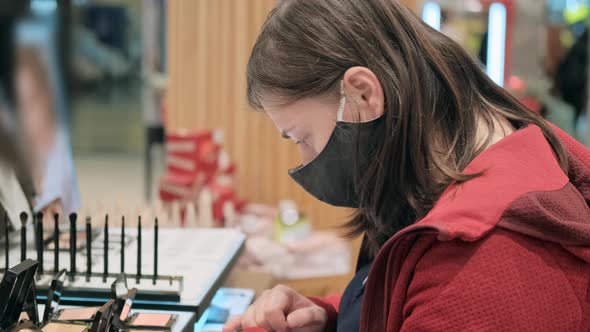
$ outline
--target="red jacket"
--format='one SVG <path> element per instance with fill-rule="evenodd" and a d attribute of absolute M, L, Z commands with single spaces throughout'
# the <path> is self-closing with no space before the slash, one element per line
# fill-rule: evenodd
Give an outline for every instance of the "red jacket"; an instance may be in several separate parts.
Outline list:
<path fill-rule="evenodd" d="M 466 169 L 466 173 L 485 171 L 482 176 L 460 185 L 451 185 L 426 217 L 396 234 L 380 249 L 366 283 L 360 331 L 590 331 L 590 174 L 590 151 L 559 129 L 555 128 L 568 150 L 570 168 L 567 176 L 560 168 L 552 150 L 538 127 L 531 126 L 518 131 L 495 144 L 478 156 Z M 338 305 L 325 302 L 321 305 L 328 309 L 333 323 Z"/>

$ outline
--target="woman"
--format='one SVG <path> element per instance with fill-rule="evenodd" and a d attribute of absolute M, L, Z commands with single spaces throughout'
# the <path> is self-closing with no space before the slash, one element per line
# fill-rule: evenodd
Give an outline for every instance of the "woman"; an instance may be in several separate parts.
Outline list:
<path fill-rule="evenodd" d="M 26 160 L 23 156 L 22 146 L 17 143 L 18 139 L 15 133 L 16 122 L 8 108 L 4 95 L 2 87 L 0 85 L 0 143 L 0 182 L 0 238 L 3 238 L 5 233 L 5 227 L 9 227 L 5 221 L 7 221 L 13 225 L 9 229 L 16 230 L 20 225 L 20 220 L 19 216 L 21 212 L 26 212 L 30 214 L 32 210 L 30 203 L 34 195 L 34 188 L 30 174 L 31 172 Z"/>
<path fill-rule="evenodd" d="M 358 208 L 348 226 L 351 236 L 364 234 L 365 240 L 356 275 L 339 301 L 309 299 L 282 285 L 265 293 L 241 316 L 232 318 L 225 326 L 224 332 L 254 327 L 274 331 L 581 331 L 590 330 L 590 304 L 588 300 L 590 277 L 590 152 L 528 110 L 486 76 L 478 64 L 455 42 L 424 24 L 412 12 L 395 0 L 293 0 L 280 2 L 268 18 L 253 49 L 248 68 L 248 98 L 253 107 L 266 112 L 286 138 L 293 140 L 300 148 L 304 165 L 289 173 L 308 192 L 328 204 Z"/>
<path fill-rule="evenodd" d="M 29 158 L 33 166 L 35 185 L 39 193 L 42 191 L 43 178 L 50 152 L 54 145 L 57 127 L 57 121 L 53 106 L 54 102 L 49 78 L 38 49 L 31 47 L 21 47 L 18 51 L 18 64 L 16 72 L 17 93 L 20 118 L 23 126 L 24 136 L 29 146 Z"/>
<path fill-rule="evenodd" d="M 74 212 L 79 206 L 79 200 L 76 179 L 67 136 L 65 129 L 60 128 L 50 73 L 40 49 L 34 46 L 23 46 L 18 49 L 18 57 L 16 75 L 17 98 L 19 113 L 23 128 L 23 137 L 26 141 L 29 148 L 27 151 L 29 160 L 32 166 L 33 177 L 37 194 L 34 203 L 35 210 L 51 215 L 56 213 L 61 214 Z"/>

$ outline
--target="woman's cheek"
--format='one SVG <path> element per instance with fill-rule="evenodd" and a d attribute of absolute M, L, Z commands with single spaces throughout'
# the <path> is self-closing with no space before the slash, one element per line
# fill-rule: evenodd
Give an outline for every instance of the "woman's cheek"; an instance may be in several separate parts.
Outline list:
<path fill-rule="evenodd" d="M 317 153 L 310 146 L 305 143 L 301 143 L 298 145 L 302 160 L 303 164 L 306 164 L 310 162 L 317 157 Z"/>

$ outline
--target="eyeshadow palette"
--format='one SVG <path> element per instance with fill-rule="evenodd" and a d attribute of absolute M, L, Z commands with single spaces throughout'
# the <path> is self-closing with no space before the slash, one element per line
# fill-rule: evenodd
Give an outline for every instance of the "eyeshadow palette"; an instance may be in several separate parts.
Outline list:
<path fill-rule="evenodd" d="M 96 312 L 100 308 L 96 307 L 90 307 L 88 308 L 84 308 L 64 309 L 60 311 L 57 317 L 57 320 L 64 321 L 92 321 Z"/>
<path fill-rule="evenodd" d="M 129 305 L 125 304 L 121 313 L 120 318 L 121 321 L 126 321 L 129 316 L 129 315 L 131 308 Z"/>
<path fill-rule="evenodd" d="M 87 332 L 89 328 L 85 325 L 81 325 L 64 323 L 53 322 L 46 325 L 46 326 L 41 329 L 41 331 L 46 332 Z"/>
<path fill-rule="evenodd" d="M 130 321 L 128 325 L 132 327 L 157 328 L 162 328 L 164 329 L 169 328 L 172 326 L 175 319 L 175 316 L 171 314 L 155 313 L 140 313 L 133 316 Z"/>

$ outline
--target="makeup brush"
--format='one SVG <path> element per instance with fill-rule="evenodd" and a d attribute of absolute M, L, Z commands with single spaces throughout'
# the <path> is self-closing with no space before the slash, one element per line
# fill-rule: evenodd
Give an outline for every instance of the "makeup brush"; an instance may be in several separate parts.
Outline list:
<path fill-rule="evenodd" d="M 103 283 L 107 283 L 108 271 L 108 254 L 109 240 L 108 219 L 108 213 L 105 217 L 104 234 L 104 256 L 103 260 L 104 264 L 103 271 Z"/>
<path fill-rule="evenodd" d="M 120 262 L 120 266 L 121 274 L 125 274 L 125 218 L 126 217 L 122 216 L 121 231 L 121 245 Z"/>
<path fill-rule="evenodd" d="M 184 226 L 193 228 L 198 226 L 196 212 L 195 204 L 190 201 L 186 204 L 185 209 L 185 221 Z"/>
<path fill-rule="evenodd" d="M 26 240 L 27 236 L 26 231 L 26 224 L 28 219 L 28 215 L 25 211 L 20 214 L 21 226 L 21 262 L 24 262 L 26 259 Z"/>
<path fill-rule="evenodd" d="M 209 188 L 203 188 L 199 196 L 199 211 L 198 220 L 200 223 L 201 227 L 208 228 L 214 227 L 213 220 L 212 209 L 213 199 L 212 194 Z"/>
<path fill-rule="evenodd" d="M 54 214 L 54 263 L 54 275 L 55 275 L 60 272 L 59 271 L 59 238 L 60 234 L 59 233 L 59 214 L 55 213 L 57 214 Z"/>
<path fill-rule="evenodd" d="M 138 220 L 138 224 L 137 228 L 138 232 L 137 239 L 137 270 L 136 283 L 138 284 L 140 283 L 141 275 L 141 263 L 142 243 L 142 231 L 141 220 L 141 216 L 139 216 Z"/>
<path fill-rule="evenodd" d="M 35 222 L 36 230 L 36 240 L 38 267 L 37 272 L 39 277 L 43 272 L 43 258 L 44 254 L 43 241 L 43 212 L 38 212 L 36 216 L 36 224 Z"/>
<path fill-rule="evenodd" d="M 86 281 L 89 283 L 92 271 L 91 265 L 92 267 L 92 244 L 91 246 L 92 238 L 92 232 L 91 217 L 87 217 L 86 220 L 86 237 L 87 259 L 87 266 Z"/>
<path fill-rule="evenodd" d="M 70 281 L 73 282 L 76 274 L 76 264 L 77 242 L 77 214 L 72 212 L 69 216 L 70 224 Z"/>
<path fill-rule="evenodd" d="M 173 226 L 180 227 L 181 225 L 181 210 L 180 205 L 178 201 L 174 200 L 171 204 L 170 209 L 170 220 Z"/>
<path fill-rule="evenodd" d="M 158 218 L 155 218 L 154 231 L 154 268 L 153 281 L 153 285 L 156 285 L 157 278 L 158 272 L 158 235 L 159 229 Z"/>
<path fill-rule="evenodd" d="M 5 265 L 6 267 L 5 272 L 6 270 L 7 272 L 10 267 L 9 258 L 9 250 L 10 252 L 9 244 L 9 220 L 8 213 L 5 209 L 4 212 L 4 222 L 5 248 Z"/>
<path fill-rule="evenodd" d="M 225 228 L 234 228 L 236 223 L 236 219 L 235 206 L 233 202 L 229 201 L 228 201 L 223 204 L 223 214 L 225 221 L 223 224 Z"/>

